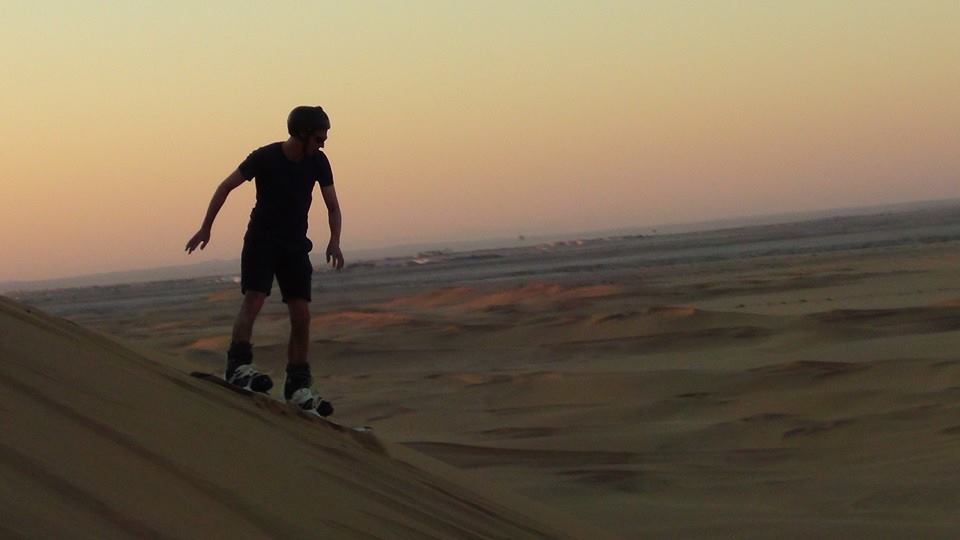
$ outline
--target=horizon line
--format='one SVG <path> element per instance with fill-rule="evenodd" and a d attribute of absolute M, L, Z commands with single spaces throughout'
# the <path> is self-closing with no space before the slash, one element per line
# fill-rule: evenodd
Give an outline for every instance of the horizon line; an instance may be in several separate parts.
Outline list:
<path fill-rule="evenodd" d="M 918 200 L 844 207 L 837 207 L 724 217 L 700 221 L 614 227 L 587 230 L 550 233 L 521 234 L 511 237 L 506 236 L 451 240 L 426 240 L 416 243 L 405 243 L 359 248 L 353 252 L 372 252 L 409 249 L 413 251 L 429 248 L 434 249 L 443 244 L 494 244 L 498 242 L 527 242 L 548 241 L 562 237 L 578 236 L 582 239 L 591 239 L 590 235 L 602 236 L 617 233 L 626 234 L 643 229 L 650 230 L 659 235 L 682 234 L 762 225 L 746 223 L 735 225 L 736 221 L 755 220 L 789 219 L 778 223 L 790 223 L 789 218 L 798 218 L 802 221 L 812 221 L 819 219 L 818 215 L 842 212 L 867 211 L 902 208 L 906 211 L 911 207 L 953 203 L 960 204 L 960 197 Z M 147 272 L 180 269 L 185 270 L 211 264 L 232 262 L 240 258 L 215 259 L 193 263 L 129 268 L 38 279 L 17 279 L 0 281 L 0 294 L 17 291 L 15 286 L 35 286 L 49 282 L 101 278 L 116 274 Z M 513 247 L 505 245 L 491 245 L 486 247 L 467 248 L 467 251 Z M 366 261 L 405 256 L 402 254 L 357 259 L 361 261 Z M 686 229 L 657 233 L 658 229 L 672 229 Z M 829 217 L 845 217 L 842 213 Z M 723 223 L 730 223 L 730 227 L 723 227 Z M 720 227 L 711 229 L 715 225 Z"/>

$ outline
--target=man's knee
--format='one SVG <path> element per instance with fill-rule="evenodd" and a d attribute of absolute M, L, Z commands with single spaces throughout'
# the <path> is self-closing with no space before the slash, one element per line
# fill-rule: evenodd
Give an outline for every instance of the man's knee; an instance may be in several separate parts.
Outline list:
<path fill-rule="evenodd" d="M 295 327 L 303 329 L 309 327 L 310 319 L 309 303 L 303 300 L 290 300 L 288 303 L 288 307 L 290 315 L 291 324 Z"/>
<path fill-rule="evenodd" d="M 242 314 L 250 318 L 256 317 L 266 301 L 267 295 L 263 293 L 255 291 L 247 291 L 244 296 L 244 299 L 242 307 Z"/>

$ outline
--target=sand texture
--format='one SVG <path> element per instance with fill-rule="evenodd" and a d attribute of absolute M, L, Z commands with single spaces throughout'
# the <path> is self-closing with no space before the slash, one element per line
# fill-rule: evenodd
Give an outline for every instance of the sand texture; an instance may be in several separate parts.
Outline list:
<path fill-rule="evenodd" d="M 349 425 L 373 425 L 378 438 L 427 455 L 570 517 L 633 538 L 956 538 L 960 528 L 960 273 L 960 211 L 951 209 L 664 236 L 593 239 L 466 253 L 435 253 L 352 265 L 339 274 L 318 270 L 315 280 L 311 353 L 318 389 L 337 406 L 336 420 Z M 539 526 L 511 503 L 490 511 L 506 521 L 490 524 L 464 505 L 449 505 L 414 469 L 391 466 L 395 445 L 385 459 L 354 438 L 275 416 L 179 376 L 193 369 L 220 370 L 241 294 L 229 275 L 205 279 L 24 294 L 19 300 L 111 335 L 166 367 L 162 368 L 126 353 L 100 355 L 85 336 L 76 358 L 67 353 L 75 335 L 68 323 L 31 322 L 2 327 L 23 350 L 11 357 L 5 348 L 3 384 L 4 429 L 31 443 L 7 444 L 4 475 L 26 467 L 42 471 L 42 480 L 15 490 L 41 490 L 65 474 L 57 463 L 67 445 L 80 471 L 117 471 L 113 478 L 145 491 L 150 482 L 191 504 L 170 503 L 186 521 L 191 508 L 202 504 L 211 522 L 249 513 L 248 531 L 299 526 L 280 500 L 288 492 L 320 498 L 329 510 L 316 526 L 400 534 L 415 525 L 439 537 L 458 537 L 450 527 L 484 527 L 507 538 Z M 275 291 L 256 326 L 254 338 L 256 362 L 282 380 L 289 322 Z M 76 510 L 77 519 L 120 519 L 124 527 L 158 526 L 116 502 Z M 285 466 L 323 462 L 310 478 L 291 477 Z M 54 501 L 78 499 L 87 484 L 69 484 Z M 444 526 L 427 520 L 428 504 L 444 508 Z M 373 512 L 371 529 L 359 529 L 360 513 Z M 229 471 L 275 468 L 252 478 Z M 91 501 L 106 501 L 103 489 L 83 493 Z M 345 494 L 325 499 L 324 481 Z"/>
<path fill-rule="evenodd" d="M 0 298 L 0 422 L 0 538 L 593 538 L 605 535 L 506 492 L 492 489 L 483 481 L 380 438 L 300 418 L 274 401 L 245 397 L 188 376 L 74 324 Z"/>

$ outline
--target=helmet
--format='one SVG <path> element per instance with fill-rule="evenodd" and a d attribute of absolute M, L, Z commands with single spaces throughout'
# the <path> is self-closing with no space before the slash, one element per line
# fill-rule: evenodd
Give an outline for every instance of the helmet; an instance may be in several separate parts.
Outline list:
<path fill-rule="evenodd" d="M 330 122 L 327 115 L 320 106 L 297 106 L 290 113 L 287 120 L 288 132 L 291 136 L 298 139 L 302 139 L 305 132 L 308 136 L 315 131 L 330 128 Z"/>

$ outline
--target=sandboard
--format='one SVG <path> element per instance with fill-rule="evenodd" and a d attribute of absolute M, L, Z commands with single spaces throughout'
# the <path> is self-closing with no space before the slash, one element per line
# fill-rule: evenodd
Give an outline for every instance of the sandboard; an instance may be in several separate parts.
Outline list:
<path fill-rule="evenodd" d="M 315 422 L 319 422 L 334 428 L 339 431 L 344 431 L 348 430 L 363 433 L 372 433 L 373 427 L 366 426 L 347 427 L 313 413 L 307 412 L 293 405 L 278 400 L 264 393 L 256 392 L 230 384 L 220 376 L 209 373 L 196 371 L 189 373 L 192 377 L 213 383 L 234 392 L 248 397 L 261 406 L 275 411 L 281 410 Z"/>

